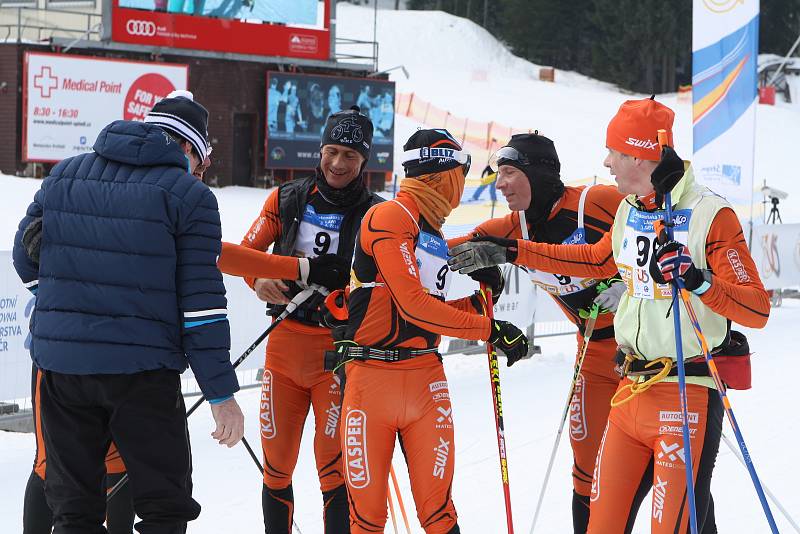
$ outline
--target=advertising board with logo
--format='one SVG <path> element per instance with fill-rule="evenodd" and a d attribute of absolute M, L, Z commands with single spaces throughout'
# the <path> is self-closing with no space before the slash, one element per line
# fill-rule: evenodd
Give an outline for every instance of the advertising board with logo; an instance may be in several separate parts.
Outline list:
<path fill-rule="evenodd" d="M 393 82 L 372 79 L 306 75 L 290 73 L 267 72 L 266 168 L 314 169 L 319 161 L 319 143 L 326 119 L 331 114 L 358 105 L 362 113 L 370 118 L 374 127 L 371 156 L 366 168 L 370 171 L 389 171 L 393 170 L 394 114 L 395 86 Z"/>
<path fill-rule="evenodd" d="M 751 246 L 751 253 L 765 288 L 771 290 L 800 286 L 800 224 L 780 224 L 778 225 L 761 225 L 754 228 Z M 727 257 L 740 282 L 746 282 L 747 274 L 738 256 L 729 253 Z"/>
<path fill-rule="evenodd" d="M 35 53 L 26 53 L 24 63 L 23 118 L 23 161 L 53 162 L 90 151 L 99 133 L 106 125 L 115 120 L 142 120 L 153 105 L 175 89 L 187 89 L 188 65 L 109 60 L 94 57 Z"/>
<path fill-rule="evenodd" d="M 330 58 L 330 36 L 331 0 L 236 0 L 105 0 L 106 23 L 111 30 L 110 38 L 114 41 L 145 45 L 259 55 L 326 60 Z"/>
<path fill-rule="evenodd" d="M 0 312 L 0 401 L 23 398 L 30 396 L 31 359 L 29 353 L 30 342 L 29 323 L 35 300 L 33 295 L 21 282 L 12 265 L 11 252 L 3 251 L 0 255 Z"/>

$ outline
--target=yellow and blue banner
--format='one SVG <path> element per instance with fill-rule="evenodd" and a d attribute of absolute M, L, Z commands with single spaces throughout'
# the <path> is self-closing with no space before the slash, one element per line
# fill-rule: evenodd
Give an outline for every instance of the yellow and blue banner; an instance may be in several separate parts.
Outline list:
<path fill-rule="evenodd" d="M 755 136 L 755 118 L 757 102 L 757 79 L 759 0 L 693 0 L 693 127 L 694 169 L 697 180 L 725 197 L 735 206 L 741 217 L 749 217 L 753 191 L 753 175 Z"/>

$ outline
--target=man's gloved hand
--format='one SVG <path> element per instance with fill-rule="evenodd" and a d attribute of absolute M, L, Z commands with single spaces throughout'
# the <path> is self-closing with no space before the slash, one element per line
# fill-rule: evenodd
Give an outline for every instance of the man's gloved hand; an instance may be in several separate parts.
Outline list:
<path fill-rule="evenodd" d="M 511 262 L 516 260 L 518 252 L 516 240 L 490 236 L 478 236 L 449 250 L 450 258 L 447 263 L 452 271 L 457 271 L 462 274 L 468 274 L 476 270 Z"/>
<path fill-rule="evenodd" d="M 672 240 L 658 245 L 651 259 L 649 267 L 650 274 L 658 284 L 668 284 L 680 277 L 685 288 L 690 291 L 698 289 L 704 282 L 703 274 L 693 263 L 688 247 L 676 241 Z"/>
<path fill-rule="evenodd" d="M 38 265 L 39 263 L 40 252 L 42 233 L 42 217 L 36 217 L 26 227 L 23 233 L 22 242 L 27 255 L 32 262 Z"/>
<path fill-rule="evenodd" d="M 663 146 L 662 151 L 661 158 L 658 164 L 651 174 L 651 181 L 656 193 L 656 203 L 657 207 L 661 207 L 663 203 L 665 194 L 671 192 L 684 175 L 685 170 L 683 161 L 677 154 L 673 148 L 668 146 Z"/>
<path fill-rule="evenodd" d="M 331 291 L 343 288 L 349 283 L 351 266 L 349 260 L 338 256 L 334 254 L 325 254 L 312 258 L 300 258 L 300 280 L 305 284 L 316 284 L 324 287 Z"/>
<path fill-rule="evenodd" d="M 488 286 L 491 290 L 492 294 L 492 301 L 496 304 L 504 288 L 504 280 L 501 269 L 496 266 L 476 270 L 469 273 L 468 276 L 480 284 Z"/>
<path fill-rule="evenodd" d="M 627 290 L 627 285 L 621 280 L 615 279 L 609 284 L 605 284 L 605 288 L 600 292 L 593 302 L 599 306 L 602 312 L 616 313 L 621 297 Z"/>
<path fill-rule="evenodd" d="M 527 356 L 528 352 L 528 339 L 520 329 L 511 323 L 506 321 L 492 319 L 491 326 L 491 334 L 488 340 L 495 348 L 500 350 L 507 356 L 507 366 L 510 367 L 519 360 Z"/>

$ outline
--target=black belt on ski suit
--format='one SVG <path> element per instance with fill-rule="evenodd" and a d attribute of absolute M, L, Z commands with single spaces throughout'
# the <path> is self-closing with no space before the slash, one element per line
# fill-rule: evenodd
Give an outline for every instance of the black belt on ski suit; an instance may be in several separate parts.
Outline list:
<path fill-rule="evenodd" d="M 411 349 L 402 347 L 395 349 L 382 349 L 366 346 L 354 345 L 345 345 L 334 351 L 326 351 L 325 356 L 325 371 L 332 371 L 336 369 L 344 362 L 352 360 L 365 361 L 372 360 L 388 362 L 395 362 L 408 360 L 417 357 L 429 354 L 434 354 L 438 353 L 438 348 L 420 349 Z"/>

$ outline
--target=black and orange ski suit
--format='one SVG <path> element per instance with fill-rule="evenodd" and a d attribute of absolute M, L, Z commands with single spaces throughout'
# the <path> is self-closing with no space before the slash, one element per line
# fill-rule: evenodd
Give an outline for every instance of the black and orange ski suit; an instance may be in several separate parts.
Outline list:
<path fill-rule="evenodd" d="M 273 330 L 268 339 L 262 386 L 259 418 L 264 459 L 264 485 L 262 499 L 267 533 L 286 534 L 291 533 L 293 509 L 292 476 L 297 462 L 302 434 L 309 408 L 313 409 L 315 423 L 314 452 L 323 500 L 323 511 L 326 534 L 337 534 L 347 528 L 347 507 L 338 430 L 341 401 L 341 390 L 338 378 L 324 370 L 324 352 L 334 349 L 330 329 L 320 326 L 318 312 L 320 299 L 305 303 Z M 379 200 L 365 190 L 357 203 L 340 208 L 328 202 L 320 193 L 312 177 L 289 182 L 272 192 L 239 247 L 225 246 L 219 262 L 220 270 L 244 276 L 247 284 L 253 287 L 257 278 L 280 278 L 291 282 L 298 278 L 298 256 L 310 257 L 333 252 L 350 260 L 361 219 L 369 206 Z M 273 255 L 263 254 L 273 245 Z M 298 288 L 289 283 L 294 292 Z"/>
<path fill-rule="evenodd" d="M 619 383 L 619 376 L 614 370 L 614 357 L 617 347 L 614 337 L 613 314 L 606 313 L 598 316 L 575 389 L 569 411 L 569 433 L 574 459 L 572 473 L 576 497 L 573 501 L 575 532 L 585 532 L 589 514 L 588 510 L 592 476 L 598 448 L 607 421 L 611 399 Z M 574 280 L 569 276 L 554 272 L 544 277 L 541 272 L 532 275 L 533 282 L 548 293 L 563 311 L 566 317 L 578 327 L 577 340 L 578 353 L 583 345 L 585 322 L 579 315 L 579 310 L 589 310 L 597 293 L 597 284 L 606 278 Z M 573 187 L 567 185 L 562 196 L 553 207 L 547 222 L 536 228 L 528 224 L 530 241 L 557 244 L 571 242 L 579 229 L 579 216 L 581 195 L 588 186 Z M 583 230 L 581 242 L 596 243 L 611 228 L 618 205 L 624 197 L 613 185 L 595 185 L 586 190 L 583 207 Z M 504 217 L 488 220 L 475 228 L 473 234 L 496 236 L 513 239 L 522 238 L 518 211 Z M 472 235 L 449 240 L 448 244 L 451 248 L 471 237 Z"/>
<path fill-rule="evenodd" d="M 387 484 L 395 441 L 398 435 L 406 460 L 419 521 L 427 534 L 458 533 L 457 517 L 451 495 L 454 467 L 454 444 L 453 415 L 448 386 L 440 356 L 435 351 L 442 335 L 482 341 L 489 337 L 491 325 L 489 318 L 478 315 L 480 304 L 474 296 L 450 302 L 444 301 L 450 275 L 446 262 L 446 244 L 441 235 L 421 215 L 413 197 L 402 191 L 396 199 L 373 207 L 363 219 L 356 249 L 349 302 L 349 324 L 346 338 L 361 346 L 384 350 L 411 349 L 431 352 L 401 361 L 352 361 L 346 364 L 346 386 L 343 404 L 341 434 L 350 504 L 350 524 L 352 534 L 383 532 L 387 517 Z"/>

